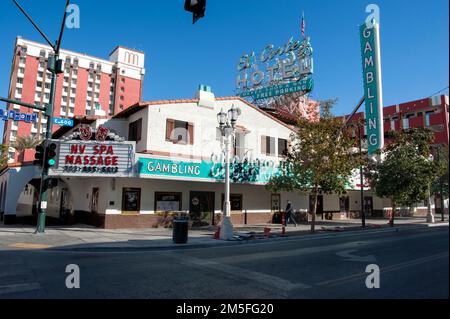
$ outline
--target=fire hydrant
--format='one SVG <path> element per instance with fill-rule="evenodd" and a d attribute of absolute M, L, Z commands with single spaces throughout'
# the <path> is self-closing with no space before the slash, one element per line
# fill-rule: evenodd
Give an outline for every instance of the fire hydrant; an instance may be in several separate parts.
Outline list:
<path fill-rule="evenodd" d="M 221 229 L 219 225 L 215 233 L 214 234 L 214 239 L 220 239 L 220 229 Z"/>

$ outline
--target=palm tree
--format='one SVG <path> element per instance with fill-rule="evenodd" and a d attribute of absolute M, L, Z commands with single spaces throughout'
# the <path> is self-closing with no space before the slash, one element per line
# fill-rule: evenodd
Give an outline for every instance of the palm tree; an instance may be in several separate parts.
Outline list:
<path fill-rule="evenodd" d="M 23 161 L 25 151 L 29 149 L 33 149 L 34 151 L 35 147 L 39 144 L 39 142 L 35 137 L 31 136 L 21 136 L 17 137 L 16 141 L 12 143 L 12 147 L 18 152 L 19 152 L 19 161 Z"/>
<path fill-rule="evenodd" d="M 28 149 L 35 149 L 35 148 L 39 143 L 39 142 L 35 137 L 31 136 L 18 136 L 16 140 L 12 145 L 12 147 L 16 149 L 19 153 L 21 153 Z"/>

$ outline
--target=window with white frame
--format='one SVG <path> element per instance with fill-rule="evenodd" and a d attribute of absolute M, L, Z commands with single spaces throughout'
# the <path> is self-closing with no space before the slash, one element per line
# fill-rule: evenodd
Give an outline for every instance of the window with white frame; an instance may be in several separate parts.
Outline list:
<path fill-rule="evenodd" d="M 276 139 L 273 137 L 261 135 L 261 154 L 267 155 L 270 156 L 274 156 L 275 154 L 275 149 Z"/>

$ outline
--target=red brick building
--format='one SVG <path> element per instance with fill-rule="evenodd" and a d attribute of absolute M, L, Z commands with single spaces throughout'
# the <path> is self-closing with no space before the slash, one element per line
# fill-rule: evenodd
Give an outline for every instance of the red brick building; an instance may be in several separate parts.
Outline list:
<path fill-rule="evenodd" d="M 108 60 L 98 58 L 62 49 L 60 55 L 64 62 L 64 73 L 58 75 L 56 90 L 54 117 L 71 118 L 75 116 L 88 115 L 104 117 L 112 116 L 141 101 L 143 80 L 145 72 L 144 65 L 145 56 L 143 52 L 118 46 L 111 53 Z M 13 55 L 8 98 L 24 102 L 43 105 L 49 102 L 51 77 L 47 69 L 47 61 L 52 52 L 49 46 L 17 37 Z M 3 137 L 3 144 L 10 145 L 20 136 L 33 136 L 40 140 L 46 134 L 46 118 L 39 113 L 37 123 L 29 123 L 14 121 L 5 122 Z M 30 151 L 20 155 L 10 146 L 8 155 L 10 163 L 34 160 L 34 152 Z M 7 109 L 31 114 L 32 110 L 18 105 L 8 104 Z M 54 130 L 60 128 L 54 125 Z"/>
<path fill-rule="evenodd" d="M 435 138 L 433 144 L 449 145 L 449 97 L 445 95 L 441 95 L 428 98 L 422 99 L 390 106 L 384 107 L 384 132 L 393 131 L 399 131 L 403 129 L 416 128 L 427 128 L 434 132 Z M 356 113 L 350 122 L 353 122 L 364 119 L 364 112 Z"/>

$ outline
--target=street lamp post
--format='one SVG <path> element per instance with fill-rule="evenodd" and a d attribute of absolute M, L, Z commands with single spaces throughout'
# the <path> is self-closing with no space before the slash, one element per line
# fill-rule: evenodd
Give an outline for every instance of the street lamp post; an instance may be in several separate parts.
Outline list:
<path fill-rule="evenodd" d="M 445 221 L 444 212 L 445 204 L 444 206 L 443 188 L 443 179 L 441 175 L 439 178 L 439 196 L 441 215 L 441 221 L 443 222 Z M 439 145 L 437 149 L 437 160 L 440 161 L 440 159 L 441 145 Z"/>
<path fill-rule="evenodd" d="M 432 211 L 431 198 L 431 181 L 428 185 L 428 189 L 427 208 L 427 223 L 435 223 L 435 217 Z M 434 158 L 432 154 L 431 153 L 428 159 L 430 162 L 434 160 Z"/>
<path fill-rule="evenodd" d="M 364 198 L 364 182 L 363 169 L 363 165 L 361 162 L 360 167 L 360 190 L 361 210 L 361 216 L 362 228 L 366 227 L 365 211 Z M 358 122 L 358 133 L 359 153 L 360 159 L 362 162 L 362 124 Z"/>
<path fill-rule="evenodd" d="M 233 239 L 233 226 L 231 220 L 230 188 L 230 144 L 234 135 L 236 123 L 238 118 L 240 114 L 240 110 L 233 105 L 231 109 L 226 114 L 222 109 L 220 113 L 217 114 L 217 118 L 221 132 L 224 144 L 225 160 L 225 193 L 223 207 L 223 219 L 221 224 L 220 233 L 220 239 L 225 240 L 229 240 Z"/>

